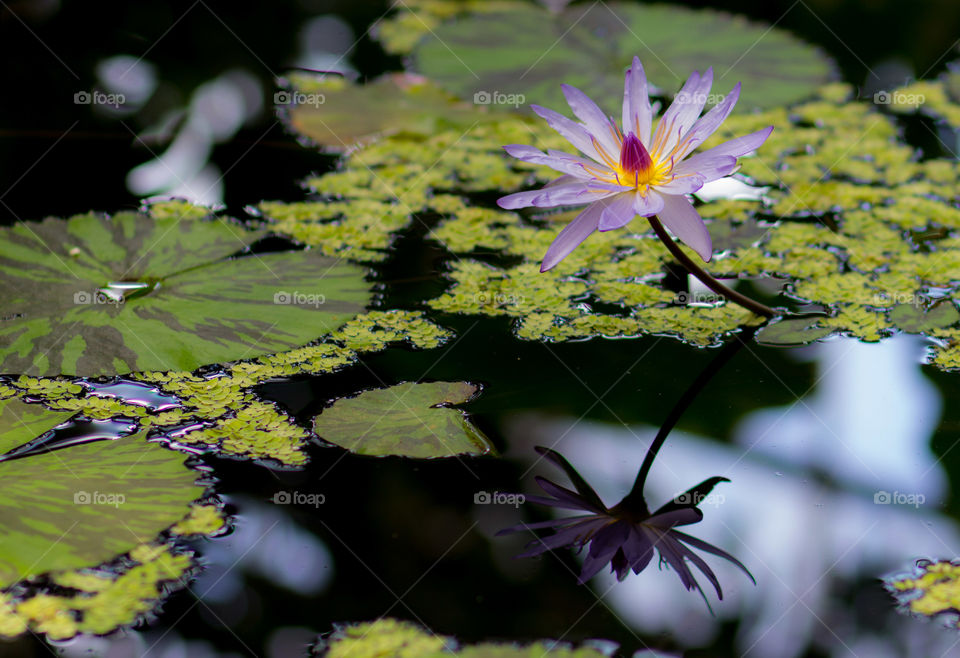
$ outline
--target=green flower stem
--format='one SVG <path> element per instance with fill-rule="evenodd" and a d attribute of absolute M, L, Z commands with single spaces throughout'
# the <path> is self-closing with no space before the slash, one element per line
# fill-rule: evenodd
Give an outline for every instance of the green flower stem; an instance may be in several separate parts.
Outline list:
<path fill-rule="evenodd" d="M 673 407 L 664 421 L 649 448 L 630 492 L 619 505 L 629 505 L 630 507 L 648 514 L 643 494 L 646 479 L 656 456 L 673 428 L 692 403 L 719 370 L 727 364 L 756 332 L 758 327 L 747 328 L 742 334 L 737 334 L 731 342 L 724 346 L 716 358 L 711 361 Z"/>
<path fill-rule="evenodd" d="M 692 260 L 669 236 L 657 216 L 653 215 L 647 218 L 657 235 L 674 257 L 678 259 L 689 271 L 714 292 L 731 301 L 740 305 L 754 313 L 769 318 L 773 317 L 778 314 L 772 309 L 727 287 L 714 278 Z"/>

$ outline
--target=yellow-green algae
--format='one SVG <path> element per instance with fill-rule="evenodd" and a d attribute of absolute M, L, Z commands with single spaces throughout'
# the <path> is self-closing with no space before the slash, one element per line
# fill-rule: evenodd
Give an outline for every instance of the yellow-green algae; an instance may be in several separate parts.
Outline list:
<path fill-rule="evenodd" d="M 952 622 L 954 626 L 960 627 L 960 565 L 953 561 L 923 561 L 918 562 L 918 572 L 885 579 L 886 586 L 904 605 L 906 609 L 915 614 L 931 617 L 944 613 L 952 613 L 957 616 Z"/>
<path fill-rule="evenodd" d="M 237 457 L 269 460 L 290 466 L 304 465 L 306 459 L 303 447 L 310 434 L 273 404 L 260 400 L 251 389 L 272 379 L 299 374 L 323 374 L 333 372 L 356 362 L 361 354 L 379 351 L 392 344 L 403 342 L 420 349 L 435 348 L 452 335 L 416 311 L 370 311 L 356 317 L 315 344 L 247 361 L 226 365 L 217 372 L 205 375 L 180 371 L 135 373 L 129 378 L 158 386 L 165 394 L 174 395 L 183 406 L 159 412 L 120 400 L 89 395 L 85 388 L 65 378 L 19 377 L 5 380 L 0 391 L 57 410 L 66 410 L 99 419 L 124 417 L 135 421 L 141 429 L 151 428 L 161 432 L 184 427 L 193 429 L 176 434 L 174 446 L 202 447 Z"/>
<path fill-rule="evenodd" d="M 192 553 L 176 552 L 169 545 L 143 544 L 130 551 L 128 567 L 118 573 L 113 569 L 94 568 L 50 574 L 51 586 L 28 587 L 27 593 L 6 591 L 0 593 L 0 636 L 10 638 L 28 631 L 44 635 L 53 640 L 67 639 L 79 633 L 104 634 L 133 623 L 153 610 L 170 587 L 182 587 L 193 564 Z"/>
<path fill-rule="evenodd" d="M 871 103 L 855 100 L 849 85 L 833 84 L 822 88 L 814 100 L 789 108 L 732 116 L 702 148 L 708 148 L 732 137 L 773 125 L 775 132 L 755 156 L 741 158 L 740 177 L 767 190 L 763 200 L 714 200 L 698 206 L 720 245 L 707 269 L 717 277 L 785 280 L 786 306 L 795 307 L 791 299 L 826 309 L 828 315 L 818 325 L 868 341 L 877 341 L 899 329 L 888 310 L 899 303 L 927 309 L 943 297 L 952 298 L 960 281 L 960 211 L 956 206 L 960 175 L 953 161 L 924 159 L 902 139 L 894 118 Z M 550 243 L 575 213 L 516 213 L 497 209 L 492 201 L 502 194 L 541 185 L 557 175 L 552 170 L 519 162 L 505 155 L 500 145 L 516 143 L 568 150 L 572 147 L 537 119 L 506 117 L 465 130 L 444 131 L 428 137 L 391 136 L 346 156 L 339 170 L 308 181 L 314 190 L 346 204 L 378 202 L 398 205 L 410 213 L 441 215 L 426 234 L 451 252 L 447 273 L 453 285 L 427 305 L 438 311 L 512 317 L 517 337 L 533 340 L 562 340 L 647 333 L 675 335 L 698 345 L 714 344 L 728 332 L 763 319 L 720 301 L 689 305 L 664 285 L 670 256 L 640 218 L 627 230 L 596 233 L 548 274 L 539 273 L 539 262 Z M 937 327 L 942 342 L 931 355 L 939 367 L 956 368 L 959 333 L 953 327 Z"/>
<path fill-rule="evenodd" d="M 441 636 L 410 622 L 387 618 L 383 618 L 376 621 L 346 625 L 339 628 L 317 648 L 317 654 L 329 658 L 370 658 L 388 656 L 399 658 L 439 658 L 443 656 L 458 656 L 474 658 L 533 658 L 547 656 L 558 658 L 600 658 L 606 654 L 588 647 L 576 648 L 552 641 L 543 641 L 521 646 L 512 644 L 488 642 L 460 647 L 452 637 Z"/>

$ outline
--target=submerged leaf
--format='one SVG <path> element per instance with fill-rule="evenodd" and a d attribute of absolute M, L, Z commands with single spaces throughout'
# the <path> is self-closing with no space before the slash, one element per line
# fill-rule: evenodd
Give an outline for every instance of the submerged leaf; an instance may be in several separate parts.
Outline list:
<path fill-rule="evenodd" d="M 4 482 L 0 497 L 0 533 L 5 539 L 0 545 L 0 587 L 51 571 L 93 566 L 126 552 L 138 544 L 153 540 L 160 532 L 183 518 L 189 510 L 189 504 L 202 495 L 204 487 L 196 483 L 197 473 L 184 466 L 184 455 L 144 440 L 146 431 L 137 435 L 111 441 L 99 441 L 0 463 L 0 478 Z"/>
<path fill-rule="evenodd" d="M 132 213 L 121 213 L 111 218 L 92 214 L 33 223 L 24 222 L 0 231 L 0 301 L 6 312 L 0 323 L 0 372 L 96 376 L 142 370 L 192 369 L 205 364 L 251 357 L 301 345 L 337 328 L 364 307 L 371 295 L 360 268 L 308 251 L 230 257 L 263 236 L 262 231 L 248 231 L 224 220 L 185 219 L 168 213 L 158 218 Z"/>
<path fill-rule="evenodd" d="M 355 85 L 340 77 L 308 77 L 300 74 L 292 78 L 297 90 L 290 93 L 293 100 L 301 96 L 305 102 L 291 106 L 286 118 L 295 131 L 328 150 L 342 151 L 381 135 L 401 134 L 428 136 L 441 129 L 453 127 L 467 128 L 485 119 L 485 114 L 475 106 L 460 101 L 421 76 L 408 73 L 394 73 L 362 85 Z"/>
<path fill-rule="evenodd" d="M 314 430 L 321 438 L 359 454 L 378 456 L 394 455 L 419 458 L 447 457 L 462 454 L 484 454 L 493 450 L 492 444 L 468 419 L 465 413 L 446 406 L 467 402 L 478 392 L 478 386 L 465 382 L 444 382 L 416 383 L 406 382 L 388 388 L 365 391 L 353 398 L 342 398 L 326 409 L 314 420 Z"/>
<path fill-rule="evenodd" d="M 834 330 L 820 325 L 822 317 L 799 317 L 797 318 L 786 318 L 762 327 L 756 334 L 756 341 L 761 344 L 779 346 L 798 346 L 808 344 L 832 334 Z"/>

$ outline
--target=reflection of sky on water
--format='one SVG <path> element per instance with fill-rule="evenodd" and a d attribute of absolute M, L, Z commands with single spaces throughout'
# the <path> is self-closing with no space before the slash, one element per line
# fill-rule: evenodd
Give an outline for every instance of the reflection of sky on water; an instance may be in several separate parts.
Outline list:
<path fill-rule="evenodd" d="M 224 199 L 223 179 L 226 173 L 211 159 L 215 145 L 229 142 L 243 128 L 266 112 L 273 113 L 274 89 L 264 87 L 254 72 L 238 68 L 226 71 L 196 87 L 189 95 L 188 102 L 170 108 L 159 119 L 140 132 L 134 142 L 134 146 L 148 149 L 149 159 L 128 172 L 126 183 L 130 192 L 141 197 L 177 197 L 208 206 L 220 205 Z M 135 119 L 161 86 L 161 72 L 145 58 L 128 55 L 116 55 L 101 60 L 96 67 L 98 86 L 106 94 L 120 95 L 123 100 L 116 105 L 93 104 L 95 111 L 120 119 Z M 342 19 L 330 13 L 308 19 L 299 29 L 297 54 L 290 60 L 295 67 L 348 74 L 355 73 L 347 58 L 356 41 L 352 28 Z M 271 78 L 284 72 L 267 70 Z"/>
<path fill-rule="evenodd" d="M 698 594 L 684 591 L 676 575 L 652 567 L 620 584 L 608 574 L 593 581 L 593 588 L 625 623 L 647 633 L 667 632 L 688 646 L 707 646 L 716 635 L 720 621 L 743 616 L 736 644 L 741 655 L 794 657 L 813 645 L 830 656 L 923 657 L 949 655 L 957 636 L 896 613 L 884 595 L 864 591 L 862 585 L 892 571 L 902 570 L 919 557 L 954 557 L 960 548 L 958 524 L 934 511 L 945 492 L 945 474 L 927 445 L 942 405 L 935 388 L 919 374 L 919 342 L 907 336 L 870 345 L 845 340 L 830 342 L 806 351 L 818 363 L 820 381 L 815 390 L 794 405 L 749 413 L 734 432 L 735 446 L 680 432 L 673 433 L 655 463 L 647 485 L 648 503 L 654 508 L 675 494 L 712 475 L 725 475 L 733 481 L 717 486 L 714 498 L 702 506 L 706 518 L 688 532 L 735 554 L 749 567 L 759 582 L 756 588 L 732 566 L 706 555 L 724 587 L 725 601 L 714 605 L 718 619 L 711 618 Z M 611 505 L 628 491 L 656 428 L 645 426 L 627 428 L 586 422 L 522 417 L 506 429 L 512 443 L 556 445 Z M 876 491 L 923 494 L 929 502 L 919 507 L 873 503 Z M 563 475 L 550 471 L 548 478 L 562 481 Z M 877 614 L 864 612 L 872 602 Z M 855 597 L 839 598 L 853 589 Z"/>

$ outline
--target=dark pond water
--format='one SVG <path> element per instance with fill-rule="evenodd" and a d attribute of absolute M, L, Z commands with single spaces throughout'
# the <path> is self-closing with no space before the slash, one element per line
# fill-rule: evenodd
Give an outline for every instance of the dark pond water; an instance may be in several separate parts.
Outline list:
<path fill-rule="evenodd" d="M 960 549 L 960 507 L 952 492 L 960 477 L 960 379 L 922 365 L 926 342 L 906 335 L 870 345 L 837 338 L 802 349 L 772 349 L 750 343 L 719 371 L 687 410 L 653 467 L 647 497 L 653 506 L 708 476 L 721 474 L 733 480 L 715 489 L 695 534 L 738 555 L 758 580 L 755 588 L 736 568 L 712 560 L 726 595 L 711 614 L 698 596 L 681 588 L 675 573 L 652 567 L 618 585 L 611 576 L 578 586 L 579 560 L 568 551 L 514 561 L 527 537 L 493 537 L 499 528 L 548 516 L 531 505 L 477 504 L 479 493 L 534 492 L 534 474 L 561 481 L 559 472 L 535 461 L 534 445 L 555 445 L 611 504 L 628 491 L 650 440 L 669 411 L 718 352 L 656 337 L 549 345 L 516 341 L 507 321 L 438 316 L 435 321 L 456 331 L 457 338 L 438 351 L 385 350 L 338 374 L 266 384 L 259 393 L 281 404 L 305 424 L 333 397 L 398 381 L 467 379 L 484 385 L 483 395 L 465 407 L 506 458 L 468 458 L 426 462 L 365 458 L 314 445 L 307 469 L 283 472 L 252 463 L 207 457 L 235 527 L 225 538 L 195 542 L 204 566 L 191 588 L 173 593 L 156 617 L 119 637 L 78 639 L 52 647 L 64 656 L 295 656 L 336 623 L 390 616 L 409 619 L 462 640 L 555 638 L 576 643 L 600 637 L 620 643 L 622 656 L 647 647 L 689 656 L 960 656 L 957 633 L 898 613 L 878 577 L 909 568 L 917 558 L 953 558 Z M 182 105 L 198 87 L 230 71 L 243 73 L 264 105 L 205 147 L 207 172 L 191 181 L 193 188 L 213 189 L 233 215 L 263 199 L 301 199 L 299 180 L 334 163 L 287 136 L 268 110 L 274 77 L 293 64 L 308 65 L 296 35 L 316 16 L 337 17 L 325 36 L 363 76 L 398 68 L 364 33 L 387 9 L 383 3 L 301 1 L 251 10 L 229 3 L 99 4 L 43 2 L 11 3 L 0 9 L 0 46 L 7 101 L 0 110 L 0 202 L 3 221 L 136 207 L 142 195 L 128 187 L 129 172 L 169 146 L 169 140 L 139 146 L 133 136 Z M 832 54 L 846 80 L 869 89 L 939 72 L 960 29 L 960 6 L 931 2 L 908 10 L 893 2 L 743 2 L 711 3 L 793 31 Z M 144 55 L 164 89 L 163 102 L 124 117 L 99 114 L 68 99 L 94 80 L 98 62 L 118 54 Z M 378 268 L 385 308 L 411 308 L 444 289 L 438 274 L 443 253 L 412 233 L 400 241 L 395 256 Z M 50 655 L 51 648 L 35 638 L 0 646 L 2 656 Z M 908 139 L 933 150 L 927 132 L 904 124 Z"/>

